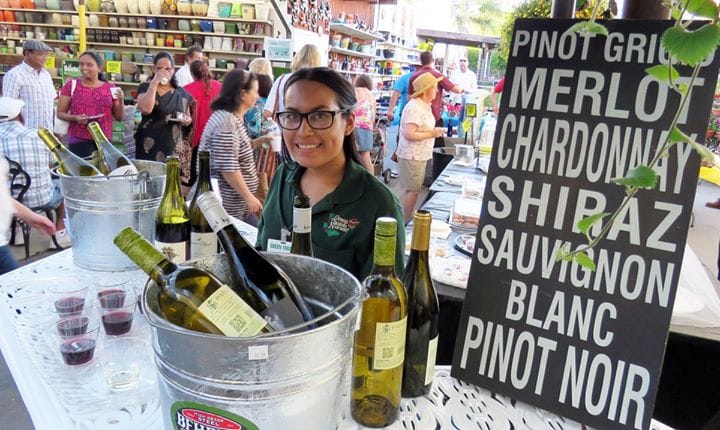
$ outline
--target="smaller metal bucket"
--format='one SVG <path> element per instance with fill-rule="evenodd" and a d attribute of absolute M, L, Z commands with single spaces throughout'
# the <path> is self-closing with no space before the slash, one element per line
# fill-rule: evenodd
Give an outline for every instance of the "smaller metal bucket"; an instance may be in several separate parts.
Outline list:
<path fill-rule="evenodd" d="M 352 354 L 353 333 L 362 298 L 362 289 L 356 278 L 347 271 L 324 261 L 296 255 L 266 253 L 267 257 L 287 273 L 312 309 L 319 327 L 303 331 L 289 329 L 272 335 L 252 338 L 234 338 L 194 332 L 172 324 L 161 318 L 158 312 L 158 288 L 151 280 L 144 292 L 144 310 L 152 331 L 155 361 L 159 376 L 164 430 L 184 428 L 198 416 L 212 416 L 208 422 L 219 422 L 217 416 L 225 417 L 231 414 L 242 419 L 243 429 L 278 430 L 292 429 L 335 430 L 339 425 L 350 388 L 348 378 Z M 221 254 L 193 261 L 193 265 L 207 269 L 226 283 L 229 277 L 225 256 Z"/>
<path fill-rule="evenodd" d="M 165 164 L 151 161 L 133 160 L 140 171 L 137 175 L 110 177 L 84 177 L 68 176 L 55 171 L 60 178 L 60 187 L 64 197 L 66 213 L 72 243 L 74 264 L 86 269 L 104 271 L 118 271 L 138 268 L 135 264 L 113 244 L 113 239 L 122 228 L 130 225 L 153 243 L 154 236 L 155 215 L 164 191 L 165 183 Z"/>

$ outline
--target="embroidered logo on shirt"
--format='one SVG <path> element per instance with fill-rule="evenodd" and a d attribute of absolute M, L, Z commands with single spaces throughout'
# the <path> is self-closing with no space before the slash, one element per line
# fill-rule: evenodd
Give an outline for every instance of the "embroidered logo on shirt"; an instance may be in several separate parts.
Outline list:
<path fill-rule="evenodd" d="M 359 221 L 355 218 L 345 219 L 337 215 L 331 213 L 328 217 L 328 221 L 323 223 L 323 227 L 326 233 L 329 237 L 338 236 L 342 233 L 345 233 L 359 225 Z"/>

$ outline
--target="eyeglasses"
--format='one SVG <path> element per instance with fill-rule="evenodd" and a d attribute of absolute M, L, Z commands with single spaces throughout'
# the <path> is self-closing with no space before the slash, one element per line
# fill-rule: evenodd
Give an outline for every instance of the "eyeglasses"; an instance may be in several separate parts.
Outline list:
<path fill-rule="evenodd" d="M 349 111 L 347 108 L 333 111 L 319 110 L 306 113 L 302 113 L 291 111 L 278 112 L 276 116 L 279 126 L 286 130 L 296 130 L 300 128 L 303 118 L 307 121 L 308 125 L 313 129 L 318 130 L 324 130 L 330 128 L 334 123 L 335 116 L 340 113 L 345 113 Z"/>
<path fill-rule="evenodd" d="M 467 60 L 465 59 L 462 59 L 458 61 L 462 62 L 467 62 Z"/>

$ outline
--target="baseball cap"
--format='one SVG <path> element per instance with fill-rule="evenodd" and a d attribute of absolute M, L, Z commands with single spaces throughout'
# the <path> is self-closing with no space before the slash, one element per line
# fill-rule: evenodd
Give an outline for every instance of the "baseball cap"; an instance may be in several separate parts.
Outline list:
<path fill-rule="evenodd" d="M 8 97 L 0 97 L 0 122 L 6 122 L 11 120 L 15 118 L 20 115 L 21 110 L 25 103 L 21 100 L 16 99 Z"/>

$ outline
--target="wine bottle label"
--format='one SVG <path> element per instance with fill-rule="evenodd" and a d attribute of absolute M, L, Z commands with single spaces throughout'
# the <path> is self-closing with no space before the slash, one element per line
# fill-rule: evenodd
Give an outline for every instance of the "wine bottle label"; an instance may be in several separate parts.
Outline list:
<path fill-rule="evenodd" d="M 259 334 L 266 325 L 266 321 L 235 293 L 232 290 L 229 286 L 223 285 L 205 300 L 198 308 L 200 312 L 227 336 L 240 337 L 250 337 Z"/>
<path fill-rule="evenodd" d="M 274 239 L 268 239 L 267 244 L 267 249 L 269 252 L 273 252 L 290 253 L 292 244 L 291 242 Z"/>
<path fill-rule="evenodd" d="M 232 223 L 230 218 L 222 206 L 216 195 L 212 192 L 209 191 L 204 193 L 198 197 L 196 201 L 199 208 L 200 208 L 208 223 L 214 232 L 218 232 L 228 225 Z"/>
<path fill-rule="evenodd" d="M 430 340 L 428 344 L 428 348 L 425 379 L 424 385 L 427 385 L 433 381 L 435 372 L 435 368 L 436 358 L 438 343 L 438 335 L 436 337 Z"/>
<path fill-rule="evenodd" d="M 396 322 L 380 322 L 376 323 L 373 365 L 373 370 L 391 369 L 403 364 L 405 349 L 406 326 L 407 320 L 406 317 L 401 320 Z"/>
<path fill-rule="evenodd" d="M 187 241 L 167 243 L 155 240 L 155 247 L 165 255 L 171 262 L 176 263 L 181 263 L 186 262 L 188 258 L 187 251 Z"/>
<path fill-rule="evenodd" d="M 293 217 L 293 233 L 311 233 L 312 212 L 312 208 L 294 208 Z"/>
<path fill-rule="evenodd" d="M 216 254 L 218 244 L 217 235 L 214 233 L 207 233 L 191 232 L 190 255 L 191 259 L 199 258 Z"/>

